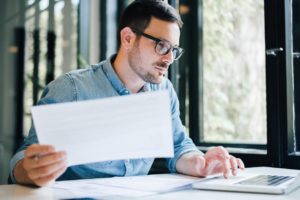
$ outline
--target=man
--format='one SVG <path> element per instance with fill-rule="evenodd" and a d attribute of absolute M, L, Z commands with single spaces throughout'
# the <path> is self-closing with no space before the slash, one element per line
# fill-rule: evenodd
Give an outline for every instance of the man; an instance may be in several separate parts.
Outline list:
<path fill-rule="evenodd" d="M 181 56 L 183 51 L 179 46 L 180 29 L 183 24 L 177 11 L 167 4 L 157 0 L 145 1 L 136 1 L 129 5 L 123 14 L 120 27 L 120 48 L 117 54 L 102 62 L 86 69 L 73 71 L 60 77 L 48 85 L 42 95 L 39 105 L 44 104 L 57 103 L 109 97 L 165 89 L 169 91 L 172 114 L 172 126 L 174 142 L 174 158 L 167 158 L 166 163 L 170 171 L 195 176 L 204 176 L 216 173 L 223 173 L 226 178 L 231 173 L 235 176 L 238 168 L 244 169 L 243 161 L 232 156 L 222 147 L 215 147 L 210 149 L 204 154 L 198 150 L 186 133 L 185 129 L 179 118 L 179 103 L 171 82 L 164 77 L 170 64 Z M 57 151 L 51 146 L 38 143 L 34 127 L 32 127 L 28 137 L 11 161 L 11 169 L 10 178 L 16 183 L 43 186 L 54 180 L 63 180 L 120 176 L 140 175 L 147 174 L 155 158 L 110 161 L 67 167 L 67 153 Z"/>

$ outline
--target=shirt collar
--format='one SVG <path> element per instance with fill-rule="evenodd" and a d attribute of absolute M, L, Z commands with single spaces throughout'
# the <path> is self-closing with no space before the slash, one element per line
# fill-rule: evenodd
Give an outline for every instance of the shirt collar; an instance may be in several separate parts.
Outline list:
<path fill-rule="evenodd" d="M 112 63 L 116 57 L 116 54 L 114 54 L 105 61 L 103 66 L 103 70 L 106 76 L 111 83 L 112 85 L 115 89 L 120 95 L 126 95 L 131 94 L 131 91 L 127 88 L 125 86 L 119 78 L 114 69 L 112 65 Z M 144 92 L 149 91 L 150 87 L 149 88 L 149 84 L 145 84 L 141 89 L 139 92 Z"/>

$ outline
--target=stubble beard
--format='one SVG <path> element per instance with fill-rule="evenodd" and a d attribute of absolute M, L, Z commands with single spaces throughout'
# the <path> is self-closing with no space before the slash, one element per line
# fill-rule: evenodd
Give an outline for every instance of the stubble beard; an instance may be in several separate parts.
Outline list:
<path fill-rule="evenodd" d="M 139 47 L 138 48 L 138 43 L 136 43 L 134 49 L 129 53 L 129 57 L 128 61 L 131 68 L 142 80 L 148 83 L 158 84 L 161 83 L 162 79 L 162 74 L 161 76 L 153 74 L 146 70 L 142 67 L 142 60 Z"/>

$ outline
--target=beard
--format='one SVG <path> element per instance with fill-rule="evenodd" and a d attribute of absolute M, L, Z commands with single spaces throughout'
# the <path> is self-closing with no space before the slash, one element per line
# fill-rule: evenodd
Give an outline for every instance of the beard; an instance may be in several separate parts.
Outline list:
<path fill-rule="evenodd" d="M 148 68 L 143 67 L 143 65 L 140 50 L 138 44 L 138 42 L 136 42 L 133 49 L 128 55 L 128 61 L 131 68 L 142 80 L 148 83 L 158 84 L 161 83 L 163 75 L 164 74 L 154 71 L 153 72 L 149 71 L 153 68 Z M 162 62 L 156 62 L 151 65 L 151 67 L 152 65 L 154 70 L 155 69 L 155 65 L 156 66 L 163 68 L 168 68 L 168 65 Z"/>

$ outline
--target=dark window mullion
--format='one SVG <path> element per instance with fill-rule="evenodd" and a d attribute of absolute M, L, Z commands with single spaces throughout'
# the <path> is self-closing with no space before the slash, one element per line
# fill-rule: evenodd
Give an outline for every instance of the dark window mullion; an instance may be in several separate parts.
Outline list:
<path fill-rule="evenodd" d="M 286 131 L 286 125 L 287 127 L 286 118 L 286 80 L 285 76 L 286 72 L 285 70 L 284 53 L 278 51 L 277 56 L 267 55 L 266 58 L 266 67 L 267 101 L 267 145 L 268 157 L 270 160 L 272 166 L 278 167 L 282 166 L 283 147 L 284 139 L 282 133 Z M 285 51 L 284 30 L 284 1 L 272 1 L 265 0 L 265 27 L 266 49 L 281 48 Z"/>
<path fill-rule="evenodd" d="M 182 79 L 178 82 L 181 84 L 180 87 L 183 91 L 180 92 L 181 99 L 179 98 L 181 102 L 180 106 L 185 107 L 186 96 L 188 95 L 189 107 L 189 111 L 184 114 L 189 115 L 189 133 L 195 144 L 199 146 L 199 134 L 201 131 L 200 126 L 201 128 L 200 118 L 202 121 L 201 110 L 198 108 L 203 104 L 199 104 L 199 100 L 203 98 L 199 91 L 200 84 L 201 78 L 202 73 L 199 72 L 202 66 L 200 64 L 201 57 L 199 57 L 199 51 L 201 51 L 199 48 L 202 39 L 199 35 L 198 27 L 202 26 L 199 15 L 203 11 L 198 9 L 202 5 L 202 1 L 194 1 L 180 0 L 180 5 L 182 8 L 187 7 L 184 9 L 189 11 L 181 15 L 185 24 L 182 29 L 181 42 L 185 51 L 185 52 L 180 61 L 181 74 L 180 75 Z M 188 86 L 188 90 L 186 90 L 186 83 Z M 182 112 L 186 110 L 182 108 L 181 111 Z M 182 115 L 181 118 L 185 118 Z"/>
<path fill-rule="evenodd" d="M 14 138 L 15 144 L 15 148 L 16 150 L 21 143 L 24 138 L 23 135 L 23 126 L 24 104 L 24 87 L 25 87 L 24 83 L 25 65 L 24 61 L 25 53 L 25 29 L 21 27 L 18 27 L 14 29 L 14 40 L 15 44 L 13 44 L 17 47 L 18 51 L 15 55 L 15 70 L 16 74 L 15 85 L 16 89 L 15 90 L 17 95 L 16 96 L 16 113 L 15 130 L 15 134 Z"/>
<path fill-rule="evenodd" d="M 54 23 L 55 25 L 54 10 L 54 0 L 50 0 L 49 3 L 49 7 L 48 11 L 49 13 L 48 22 L 47 41 L 47 69 L 46 73 L 45 82 L 47 84 L 53 80 L 55 79 L 55 47 L 56 37 Z"/>
<path fill-rule="evenodd" d="M 288 129 L 287 148 L 286 146 L 287 151 L 284 158 L 285 160 L 284 167 L 291 168 L 299 169 L 300 168 L 299 139 L 300 134 L 299 133 L 300 128 L 299 123 L 299 118 L 300 114 L 299 110 L 300 102 L 299 94 L 300 92 L 299 83 L 300 73 L 299 69 L 300 63 L 300 57 L 292 54 L 293 53 L 300 53 L 300 48 L 299 44 L 300 40 L 300 16 L 298 11 L 300 7 L 300 1 L 288 1 L 285 3 L 293 3 L 293 5 L 286 5 L 286 12 L 287 22 L 292 17 L 292 24 L 288 24 L 292 27 L 287 26 L 287 33 L 288 37 L 286 38 L 287 44 L 291 45 L 289 54 L 287 54 L 287 62 L 291 67 L 289 73 L 292 77 L 286 79 L 295 82 L 291 83 L 290 81 L 290 87 L 289 85 L 290 93 L 288 94 L 291 99 L 288 100 L 294 104 L 294 110 L 295 116 L 291 115 L 294 113 L 290 114 L 290 116 L 294 117 L 292 122 L 294 123 L 295 129 L 293 130 Z M 293 105 L 290 105 L 291 109 L 293 108 Z M 289 9 L 292 8 L 292 10 Z"/>
<path fill-rule="evenodd" d="M 100 60 L 104 60 L 106 59 L 107 45 L 106 40 L 107 42 L 107 11 L 106 13 L 107 7 L 107 0 L 101 0 L 100 3 L 100 24 L 101 22 L 100 27 Z"/>
<path fill-rule="evenodd" d="M 297 151 L 300 151 L 300 86 L 299 82 L 300 78 L 300 56 L 295 55 L 299 53 L 300 53 L 300 11 L 299 13 L 300 7 L 300 1 L 293 1 L 293 34 L 294 56 L 294 86 L 295 94 L 294 92 L 295 104 L 295 114 L 296 134 L 297 144 L 296 142 L 297 147 Z"/>
<path fill-rule="evenodd" d="M 36 105 L 38 100 L 39 86 L 39 67 L 40 49 L 40 32 L 38 28 L 36 26 L 36 28 L 33 32 L 33 41 L 34 45 L 33 50 L 33 73 L 32 77 L 33 93 L 32 97 L 33 99 L 33 105 Z"/>
<path fill-rule="evenodd" d="M 287 109 L 287 145 L 288 154 L 292 154 L 296 152 L 295 137 L 295 131 L 294 126 L 295 128 L 294 119 L 294 88 L 293 84 L 294 79 L 293 74 L 293 45 L 292 40 L 293 42 L 292 31 L 292 4 L 291 6 L 292 1 L 285 1 L 285 47 L 286 51 L 285 52 L 286 74 L 286 81 L 287 87 L 286 85 Z"/>

